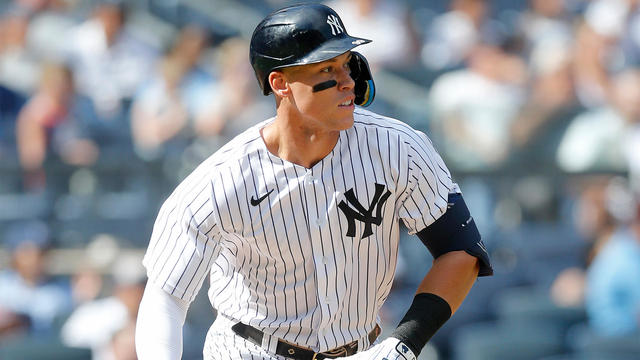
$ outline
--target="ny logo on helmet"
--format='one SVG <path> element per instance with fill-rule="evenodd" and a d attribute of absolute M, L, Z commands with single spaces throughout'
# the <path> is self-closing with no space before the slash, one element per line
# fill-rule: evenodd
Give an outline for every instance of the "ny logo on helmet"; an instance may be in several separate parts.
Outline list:
<path fill-rule="evenodd" d="M 327 22 L 331 27 L 332 35 L 336 35 L 341 33 L 345 31 L 344 30 L 340 24 L 339 19 L 334 15 L 328 15 L 326 23 Z"/>

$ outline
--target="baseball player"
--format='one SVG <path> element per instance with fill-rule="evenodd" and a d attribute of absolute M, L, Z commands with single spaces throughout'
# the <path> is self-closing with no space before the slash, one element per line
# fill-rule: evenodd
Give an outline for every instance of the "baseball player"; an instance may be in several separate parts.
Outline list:
<path fill-rule="evenodd" d="M 208 274 L 210 282 L 208 296 L 218 315 L 205 338 L 204 359 L 289 359 L 304 360 L 341 358 L 358 359 L 415 359 L 429 339 L 460 305 L 477 277 L 493 273 L 484 245 L 457 185 L 427 136 L 401 122 L 354 106 L 369 106 L 376 92 L 366 59 L 352 49 L 371 41 L 348 35 L 339 15 L 325 5 L 307 4 L 284 8 L 267 16 L 255 29 L 250 43 L 250 59 L 264 94 L 273 94 L 278 115 L 246 130 L 206 160 L 176 188 L 160 209 L 144 262 L 149 278 L 139 313 L 136 334 L 137 353 L 141 359 L 180 359 L 182 348 L 182 328 L 188 307 Z M 400 219 L 423 242 L 436 259 L 418 289 L 412 304 L 391 337 L 376 342 L 380 330 L 378 312 L 390 292 L 397 261 Z"/>

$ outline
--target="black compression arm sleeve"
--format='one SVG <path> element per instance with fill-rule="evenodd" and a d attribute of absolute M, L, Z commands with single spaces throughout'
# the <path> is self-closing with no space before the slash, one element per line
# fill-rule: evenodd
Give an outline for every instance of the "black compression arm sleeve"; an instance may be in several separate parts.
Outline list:
<path fill-rule="evenodd" d="M 423 348 L 429 340 L 436 332 L 451 316 L 451 309 L 449 305 L 443 298 L 431 293 L 420 293 L 415 296 L 411 306 L 391 336 L 398 339 L 407 345 L 417 357 Z"/>

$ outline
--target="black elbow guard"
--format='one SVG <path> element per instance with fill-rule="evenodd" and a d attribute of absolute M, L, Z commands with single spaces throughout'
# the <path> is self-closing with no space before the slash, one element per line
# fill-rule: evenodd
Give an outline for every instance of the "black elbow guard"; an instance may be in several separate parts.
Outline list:
<path fill-rule="evenodd" d="M 417 233 L 418 236 L 435 258 L 447 252 L 463 250 L 469 254 L 479 259 L 480 267 L 478 276 L 488 276 L 493 275 L 493 271 L 486 248 L 481 239 L 481 237 L 476 225 L 460 193 L 450 193 L 448 199 L 448 207 L 445 213 L 431 225 Z"/>

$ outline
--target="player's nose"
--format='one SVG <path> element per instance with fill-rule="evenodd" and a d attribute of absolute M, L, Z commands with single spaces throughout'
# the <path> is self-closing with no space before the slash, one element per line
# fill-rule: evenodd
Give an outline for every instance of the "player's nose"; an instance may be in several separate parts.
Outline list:
<path fill-rule="evenodd" d="M 341 70 L 338 76 L 338 85 L 339 89 L 343 91 L 346 90 L 350 90 L 354 88 L 355 86 L 355 82 L 351 76 L 350 73 L 349 69 L 341 69 Z"/>

